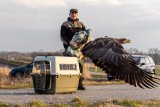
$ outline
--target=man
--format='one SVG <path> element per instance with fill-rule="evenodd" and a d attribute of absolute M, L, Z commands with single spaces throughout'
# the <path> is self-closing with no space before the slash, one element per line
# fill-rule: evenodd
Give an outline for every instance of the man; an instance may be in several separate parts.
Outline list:
<path fill-rule="evenodd" d="M 63 45 L 65 49 L 64 54 L 63 52 L 64 56 L 71 56 L 67 54 L 66 51 L 69 45 L 70 46 L 76 46 L 78 45 L 77 42 L 71 41 L 73 36 L 76 34 L 74 33 L 84 30 L 86 30 L 84 25 L 83 23 L 79 21 L 78 16 L 78 10 L 76 9 L 71 9 L 69 15 L 68 20 L 63 23 L 61 27 L 61 32 L 59 33 L 61 33 L 60 37 L 61 35 L 61 39 L 63 43 Z M 85 90 L 85 88 L 82 83 L 83 82 L 83 78 L 81 76 L 80 78 L 78 88 L 80 90 Z M 83 73 L 83 64 L 79 62 L 80 66 L 80 72 Z"/>

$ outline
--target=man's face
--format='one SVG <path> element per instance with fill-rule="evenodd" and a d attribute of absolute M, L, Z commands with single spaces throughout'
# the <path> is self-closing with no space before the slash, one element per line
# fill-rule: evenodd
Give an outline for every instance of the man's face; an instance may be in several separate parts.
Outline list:
<path fill-rule="evenodd" d="M 70 16 L 71 19 L 75 19 L 78 18 L 78 13 L 76 12 L 70 12 L 69 16 Z"/>

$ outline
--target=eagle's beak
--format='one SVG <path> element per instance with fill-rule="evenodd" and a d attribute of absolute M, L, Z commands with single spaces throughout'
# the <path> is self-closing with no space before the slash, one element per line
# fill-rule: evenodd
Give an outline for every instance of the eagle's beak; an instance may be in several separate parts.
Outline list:
<path fill-rule="evenodd" d="M 122 44 L 131 43 L 130 39 L 123 38 L 121 39 L 120 40 L 121 45 Z"/>
<path fill-rule="evenodd" d="M 130 39 L 126 39 L 126 43 L 131 43 L 131 40 Z"/>

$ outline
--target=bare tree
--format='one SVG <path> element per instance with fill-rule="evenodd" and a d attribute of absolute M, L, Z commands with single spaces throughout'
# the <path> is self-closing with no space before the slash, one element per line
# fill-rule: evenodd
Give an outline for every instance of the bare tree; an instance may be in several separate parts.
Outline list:
<path fill-rule="evenodd" d="M 160 50 L 157 48 L 149 48 L 148 51 L 149 55 L 153 58 L 156 64 L 159 63 L 160 55 Z"/>
<path fill-rule="evenodd" d="M 138 49 L 134 48 L 129 48 L 128 50 L 127 48 L 127 52 L 132 55 L 135 54 L 139 54 L 140 53 Z"/>

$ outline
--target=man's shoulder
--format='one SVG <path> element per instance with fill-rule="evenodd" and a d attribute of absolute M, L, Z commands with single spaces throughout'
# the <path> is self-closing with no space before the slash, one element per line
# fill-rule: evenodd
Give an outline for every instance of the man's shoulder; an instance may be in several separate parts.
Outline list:
<path fill-rule="evenodd" d="M 77 24 L 78 27 L 83 28 L 84 28 L 84 24 L 82 22 L 78 21 Z"/>
<path fill-rule="evenodd" d="M 67 21 L 63 22 L 62 26 L 68 26 L 66 25 L 70 24 L 72 23 L 70 21 Z"/>
<path fill-rule="evenodd" d="M 72 21 L 67 21 L 63 22 L 62 26 L 69 27 L 70 27 L 76 24 L 78 26 L 79 26 L 83 27 L 84 25 L 82 22 L 78 21 L 75 22 L 77 23 L 73 23 Z"/>
<path fill-rule="evenodd" d="M 78 21 L 78 23 L 84 26 L 83 22 Z"/>

